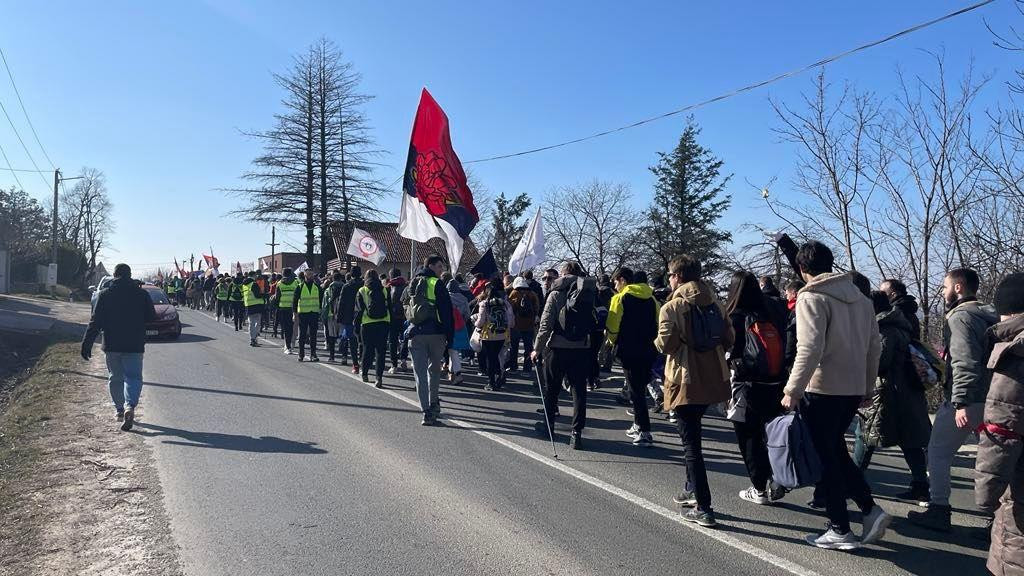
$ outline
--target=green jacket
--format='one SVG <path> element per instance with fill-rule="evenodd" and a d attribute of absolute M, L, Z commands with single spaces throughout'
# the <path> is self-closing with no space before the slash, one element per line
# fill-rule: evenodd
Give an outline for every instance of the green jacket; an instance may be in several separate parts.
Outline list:
<path fill-rule="evenodd" d="M 986 366 L 990 350 L 987 330 L 999 320 L 993 309 L 975 300 L 970 300 L 959 304 L 947 313 L 944 331 L 944 355 L 946 362 L 946 379 L 944 385 L 945 398 L 952 404 L 966 405 L 985 402 L 992 376 Z"/>

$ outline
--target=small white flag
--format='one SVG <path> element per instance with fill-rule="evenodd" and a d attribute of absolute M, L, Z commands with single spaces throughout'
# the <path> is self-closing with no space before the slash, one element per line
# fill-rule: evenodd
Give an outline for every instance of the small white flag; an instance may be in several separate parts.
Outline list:
<path fill-rule="evenodd" d="M 383 249 L 376 240 L 368 233 L 358 228 L 354 228 L 352 237 L 346 254 L 348 254 L 373 263 L 375 266 L 380 264 L 384 259 L 386 255 Z"/>
<path fill-rule="evenodd" d="M 509 272 L 515 276 L 526 270 L 530 270 L 542 263 L 546 257 L 545 243 L 542 224 L 541 212 L 539 207 L 534 218 L 524 233 L 509 262 Z"/>
<path fill-rule="evenodd" d="M 265 259 L 261 258 L 260 260 L 260 264 L 259 269 L 264 271 L 269 270 L 269 267 L 266 262 Z"/>
<path fill-rule="evenodd" d="M 301 265 L 296 268 L 294 272 L 297 274 L 301 273 L 310 268 L 305 260 Z"/>

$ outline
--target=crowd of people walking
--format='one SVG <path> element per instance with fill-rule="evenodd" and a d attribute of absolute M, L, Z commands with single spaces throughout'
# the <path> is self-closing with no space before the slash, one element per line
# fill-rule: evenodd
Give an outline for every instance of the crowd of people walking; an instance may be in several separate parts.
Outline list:
<path fill-rule="evenodd" d="M 625 435 L 640 449 L 654 445 L 650 412 L 663 413 L 676 427 L 684 453 L 685 487 L 674 499 L 688 520 L 709 528 L 717 525 L 702 447 L 702 423 L 709 410 L 720 410 L 731 423 L 751 485 L 736 496 L 755 505 L 769 505 L 787 497 L 790 490 L 775 480 L 766 427 L 786 412 L 798 411 L 821 467 L 810 506 L 822 510 L 828 520 L 824 533 L 808 536 L 808 542 L 820 548 L 850 550 L 882 539 L 892 518 L 874 499 L 864 474 L 877 448 L 900 447 L 912 479 L 900 498 L 925 508 L 908 516 L 914 524 L 947 533 L 951 528 L 950 473 L 957 450 L 973 435 L 981 435 L 977 461 L 977 505 L 992 520 L 980 536 L 992 538 L 989 568 L 996 574 L 1019 573 L 1023 535 L 1018 519 L 1024 512 L 1024 461 L 1021 442 L 1024 420 L 1024 273 L 1006 275 L 994 293 L 994 306 L 979 302 L 979 275 L 967 268 L 947 272 L 942 293 L 946 307 L 942 335 L 932 347 L 918 315 L 920 307 L 899 278 L 882 279 L 877 289 L 860 273 L 837 271 L 830 248 L 814 241 L 784 249 L 794 271 L 780 292 L 772 278 L 737 270 L 721 295 L 709 281 L 699 259 L 680 254 L 658 273 L 666 282 L 651 282 L 645 272 L 622 267 L 611 276 L 589 277 L 576 261 L 545 271 L 539 283 L 529 270 L 517 276 L 452 275 L 439 255 L 428 256 L 409 280 L 397 268 L 384 275 L 358 267 L 318 277 L 311 269 L 298 278 L 290 268 L 279 274 L 226 274 L 166 283 L 167 294 L 181 305 L 214 311 L 217 319 L 247 333 L 250 345 L 258 348 L 262 331 L 283 338 L 283 352 L 301 361 L 319 362 L 317 341 L 322 329 L 329 361 L 351 366 L 352 373 L 382 389 L 386 376 L 412 371 L 425 427 L 436 425 L 441 417 L 441 380 L 464 386 L 463 370 L 474 362 L 488 392 L 502 390 L 509 375 L 537 376 L 542 403 L 535 432 L 553 441 L 560 396 L 567 391 L 573 407 L 568 446 L 584 450 L 588 393 L 601 385 L 601 372 L 617 359 L 625 379 L 618 398 L 633 419 Z M 863 530 L 853 534 L 846 502 L 852 499 L 862 513 Z M 111 393 L 119 411 L 139 397 L 134 385 L 118 396 Z M 927 390 L 941 387 L 942 397 L 933 421 L 929 414 Z M 110 326 L 105 299 L 88 334 Z M 852 456 L 845 436 L 852 431 L 855 442 Z"/>

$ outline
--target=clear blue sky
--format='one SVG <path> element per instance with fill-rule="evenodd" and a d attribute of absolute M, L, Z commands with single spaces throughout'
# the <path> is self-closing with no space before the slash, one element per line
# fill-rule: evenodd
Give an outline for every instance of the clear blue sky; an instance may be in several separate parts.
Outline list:
<path fill-rule="evenodd" d="M 28 2 L 0 0 L 0 39 L 31 118 L 50 157 L 69 176 L 85 165 L 105 171 L 118 225 L 104 262 L 124 261 L 145 270 L 212 247 L 221 261 L 251 260 L 268 252 L 269 228 L 224 217 L 238 202 L 215 189 L 234 186 L 259 148 L 238 130 L 270 127 L 281 95 L 270 75 L 287 67 L 290 58 L 323 35 L 335 41 L 363 77 L 362 90 L 377 97 L 366 109 L 379 145 L 390 152 L 381 176 L 391 183 L 401 172 L 420 87 L 427 86 L 449 115 L 455 148 L 464 161 L 560 141 L 670 110 L 802 65 L 966 5 L 968 0 L 829 2 L 453 2 L 195 2 Z M 677 117 L 598 140 L 532 156 L 475 165 L 475 173 L 493 192 L 526 193 L 539 200 L 550 188 L 597 178 L 630 183 L 639 206 L 650 198 L 652 180 L 647 167 L 676 143 L 684 118 Z M 925 75 L 934 72 L 925 50 L 945 50 L 950 71 L 958 74 L 973 57 L 978 70 L 994 76 L 981 101 L 1005 99 L 1004 81 L 1020 61 L 995 47 L 983 23 L 1024 25 L 1010 0 L 1001 0 L 980 10 L 831 65 L 827 73 L 836 84 L 847 81 L 886 98 L 897 89 L 896 68 Z M 792 146 L 778 142 L 768 97 L 792 102 L 811 87 L 811 73 L 701 109 L 695 115 L 706 143 L 735 175 L 730 188 L 735 203 L 724 222 L 733 229 L 744 221 L 765 220 L 756 195 L 743 179 L 761 183 L 778 175 L 777 195 L 786 193 L 795 158 Z M 25 122 L 7 78 L 0 73 L 0 97 L 41 168 L 48 168 Z M 0 116 L 0 143 L 17 169 L 33 167 L 7 122 Z M 51 176 L 18 175 L 31 195 L 48 202 Z M 301 249 L 302 232 L 295 228 L 277 236 Z M 381 206 L 395 213 L 400 192 L 397 184 Z M 10 173 L 0 169 L 0 187 L 14 184 Z"/>

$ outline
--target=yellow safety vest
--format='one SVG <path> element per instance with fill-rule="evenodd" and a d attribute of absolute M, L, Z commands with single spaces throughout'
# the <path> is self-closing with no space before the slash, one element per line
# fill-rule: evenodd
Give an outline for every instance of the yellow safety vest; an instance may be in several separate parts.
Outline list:
<path fill-rule="evenodd" d="M 254 283 L 250 283 L 241 285 L 241 289 L 244 305 L 246 307 L 254 306 L 262 303 L 262 299 L 256 298 L 252 289 Z"/>
<path fill-rule="evenodd" d="M 230 286 L 230 301 L 235 302 L 243 302 L 243 297 L 241 291 L 241 285 L 236 285 L 232 283 Z"/>
<path fill-rule="evenodd" d="M 361 322 L 364 325 L 372 323 L 390 322 L 390 312 L 387 307 L 387 299 L 385 295 L 385 316 L 377 318 L 373 318 L 369 316 L 370 298 L 370 290 L 368 286 L 364 286 L 359 289 L 358 295 L 364 305 L 364 311 Z"/>
<path fill-rule="evenodd" d="M 296 289 L 299 290 L 299 299 L 297 307 L 298 314 L 309 313 L 319 313 L 320 309 L 320 287 L 314 282 L 310 287 L 303 283 Z"/>
<path fill-rule="evenodd" d="M 276 289 L 279 295 L 280 308 L 290 307 L 293 301 L 295 291 L 300 283 L 297 278 L 293 278 L 290 283 L 283 280 L 278 281 Z"/>
<path fill-rule="evenodd" d="M 216 299 L 220 301 L 224 301 L 228 300 L 230 294 L 230 290 L 226 284 L 222 283 L 217 285 L 216 294 Z"/>
<path fill-rule="evenodd" d="M 172 295 L 175 294 L 176 290 L 175 286 L 172 284 L 167 284 L 166 287 L 166 291 L 168 295 Z"/>

